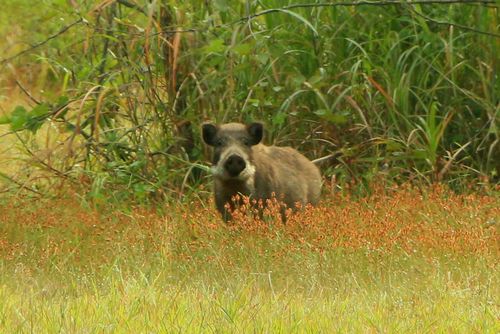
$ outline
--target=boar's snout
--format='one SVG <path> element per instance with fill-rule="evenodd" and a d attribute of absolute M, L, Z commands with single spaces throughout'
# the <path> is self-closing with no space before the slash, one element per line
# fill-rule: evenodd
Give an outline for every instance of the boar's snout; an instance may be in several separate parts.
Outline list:
<path fill-rule="evenodd" d="M 224 165 L 224 167 L 228 174 L 232 177 L 236 177 L 246 168 L 246 164 L 244 159 L 241 156 L 234 154 L 230 156 L 229 156 L 226 161 Z"/>

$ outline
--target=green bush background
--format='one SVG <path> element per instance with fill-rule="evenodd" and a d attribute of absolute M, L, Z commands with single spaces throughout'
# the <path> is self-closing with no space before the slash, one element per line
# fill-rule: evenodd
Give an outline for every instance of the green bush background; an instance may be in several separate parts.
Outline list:
<path fill-rule="evenodd" d="M 90 193 L 97 197 L 106 193 L 120 199 L 132 194 L 137 199 L 164 198 L 194 190 L 206 174 L 207 152 L 199 139 L 199 124 L 206 119 L 219 122 L 261 120 L 267 124 L 267 144 L 292 145 L 313 159 L 329 155 L 335 156 L 320 165 L 324 174 L 341 185 L 350 182 L 363 185 L 381 177 L 396 182 L 416 180 L 430 183 L 444 180 L 452 185 L 461 185 L 470 181 L 498 182 L 498 146 L 499 82 L 497 73 L 499 45 L 498 24 L 498 2 L 483 4 L 419 4 L 323 5 L 295 6 L 298 1 L 200 1 L 43 1 L 9 0 L 2 6 L 0 31 L 5 37 L 1 64 L 5 87 L 15 86 L 16 79 L 35 98 L 1 116 L 0 123 L 10 124 L 26 155 L 36 157 L 27 168 L 65 177 L 88 175 Z M 46 178 L 36 189 L 50 189 L 55 181 Z M 35 154 L 41 149 L 48 150 L 48 157 Z M 13 58 L 25 48 L 29 51 Z"/>

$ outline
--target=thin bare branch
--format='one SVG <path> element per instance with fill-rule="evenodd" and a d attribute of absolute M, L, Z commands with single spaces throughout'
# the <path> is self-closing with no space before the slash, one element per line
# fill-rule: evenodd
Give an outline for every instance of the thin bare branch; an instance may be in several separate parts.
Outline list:
<path fill-rule="evenodd" d="M 17 79 L 15 79 L 16 84 L 31 100 L 38 105 L 39 105 L 42 103 L 34 97 Z"/>
<path fill-rule="evenodd" d="M 415 5 L 419 4 L 422 5 L 439 4 L 443 5 L 460 4 L 495 4 L 495 0 L 426 0 L 404 1 L 362 1 L 352 1 L 328 3 L 316 3 L 296 4 L 278 8 L 272 8 L 252 14 L 234 21 L 232 24 L 235 24 L 253 19 L 254 18 L 272 13 L 280 12 L 284 10 L 288 10 L 302 8 L 338 7 L 365 6 L 386 6 L 409 5 Z"/>
<path fill-rule="evenodd" d="M 143 14 L 147 16 L 148 14 L 145 10 L 138 5 L 134 3 L 124 0 L 117 0 L 117 4 L 118 3 L 124 6 L 135 10 L 138 11 Z"/>
<path fill-rule="evenodd" d="M 272 8 L 255 13 L 239 19 L 232 22 L 231 25 L 242 23 L 253 19 L 254 18 L 265 15 L 282 12 L 285 10 L 289 10 L 301 8 L 339 7 L 356 6 L 384 6 L 411 5 L 427 5 L 438 4 L 442 5 L 461 4 L 492 5 L 496 8 L 494 0 L 426 0 L 404 1 L 365 1 L 360 1 L 337 2 L 333 3 L 318 3 L 296 4 L 278 8 Z M 423 15 L 424 14 L 416 13 L 425 19 L 441 25 L 452 25 L 462 29 L 467 30 L 497 38 L 500 38 L 499 34 L 489 32 L 480 30 L 466 26 L 448 22 L 438 21 Z"/>
<path fill-rule="evenodd" d="M 272 8 L 242 17 L 229 23 L 200 27 L 201 28 L 192 27 L 194 28 L 178 29 L 174 28 L 172 29 L 160 31 L 150 35 L 182 33 L 194 33 L 206 31 L 209 29 L 218 29 L 235 25 L 247 22 L 257 17 L 274 13 L 279 13 L 284 11 L 302 8 L 339 7 L 373 6 L 391 6 L 422 5 L 431 5 L 435 4 L 444 5 L 460 4 L 467 5 L 483 5 L 492 8 L 498 8 L 496 5 L 495 0 L 425 0 L 403 1 L 362 1 L 351 1 L 327 3 L 311 3 L 297 4 L 276 8 Z"/>
<path fill-rule="evenodd" d="M 410 6 L 412 12 L 429 22 L 450 27 L 456 27 L 463 30 L 466 30 L 474 32 L 478 34 L 490 36 L 498 38 L 500 38 L 500 34 L 496 34 L 492 32 L 480 30 L 460 24 L 451 22 L 443 21 L 439 21 L 421 13 L 420 13 L 414 9 Z"/>
<path fill-rule="evenodd" d="M 417 11 L 411 6 L 409 6 L 410 10 L 416 15 L 426 20 L 426 21 L 431 22 L 435 24 L 448 26 L 448 27 L 452 26 L 460 29 L 470 31 L 476 33 L 485 35 L 497 38 L 500 38 L 500 34 L 498 34 L 486 31 L 479 30 L 471 27 L 459 24 L 453 22 L 441 21 L 434 19 Z"/>

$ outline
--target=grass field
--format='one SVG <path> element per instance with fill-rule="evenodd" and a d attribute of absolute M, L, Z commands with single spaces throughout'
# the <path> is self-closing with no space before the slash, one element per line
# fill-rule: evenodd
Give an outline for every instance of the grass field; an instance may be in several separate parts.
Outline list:
<path fill-rule="evenodd" d="M 272 209 L 265 223 L 251 219 L 241 219 L 228 226 L 222 224 L 209 203 L 199 201 L 174 204 L 158 209 L 145 207 L 112 209 L 110 205 L 88 206 L 73 195 L 57 200 L 31 201 L 27 199 L 2 202 L 0 213 L 0 328 L 9 333 L 48 332 L 86 333 L 167 333 L 178 332 L 201 333 L 293 333 L 371 332 L 466 333 L 497 333 L 500 329 L 499 229 L 500 201 L 497 196 L 457 195 L 440 187 L 424 190 L 407 187 L 383 191 L 381 186 L 370 198 L 355 199 L 339 194 L 326 195 L 320 207 L 306 210 L 288 221 L 286 226 L 274 222 Z"/>
<path fill-rule="evenodd" d="M 500 208 L 498 158 L 500 107 L 498 93 L 499 1 L 425 3 L 420 1 L 358 2 L 279 0 L 253 1 L 42 0 L 8 0 L 0 9 L 0 300 L 0 333 L 500 333 Z M 278 210 L 272 204 L 260 221 L 244 206 L 234 214 L 233 224 L 223 224 L 210 199 L 208 170 L 209 152 L 201 145 L 200 123 L 206 120 L 222 122 L 260 120 L 266 123 L 266 144 L 292 145 L 311 159 L 332 156 L 321 164 L 322 176 L 336 185 L 325 185 L 321 204 L 288 218 L 286 226 L 276 220 Z"/>

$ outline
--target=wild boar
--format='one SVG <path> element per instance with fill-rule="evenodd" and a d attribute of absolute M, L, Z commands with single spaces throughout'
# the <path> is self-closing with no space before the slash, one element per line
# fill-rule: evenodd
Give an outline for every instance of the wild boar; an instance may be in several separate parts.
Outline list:
<path fill-rule="evenodd" d="M 205 143 L 213 148 L 213 158 L 211 171 L 214 177 L 214 191 L 216 206 L 225 221 L 231 220 L 230 212 L 235 206 L 233 199 L 236 194 L 247 196 L 252 200 L 265 202 L 274 197 L 282 202 L 282 217 L 285 221 L 284 211 L 288 208 L 295 209 L 297 203 L 304 205 L 309 203 L 315 205 L 318 201 L 320 196 L 322 181 L 319 169 L 309 160 L 295 149 L 288 147 L 267 146 L 261 143 L 264 132 L 263 123 L 255 122 L 250 124 L 230 123 L 219 125 L 208 123 L 202 124 L 202 136 Z M 225 207 L 229 203 L 230 211 Z"/>

